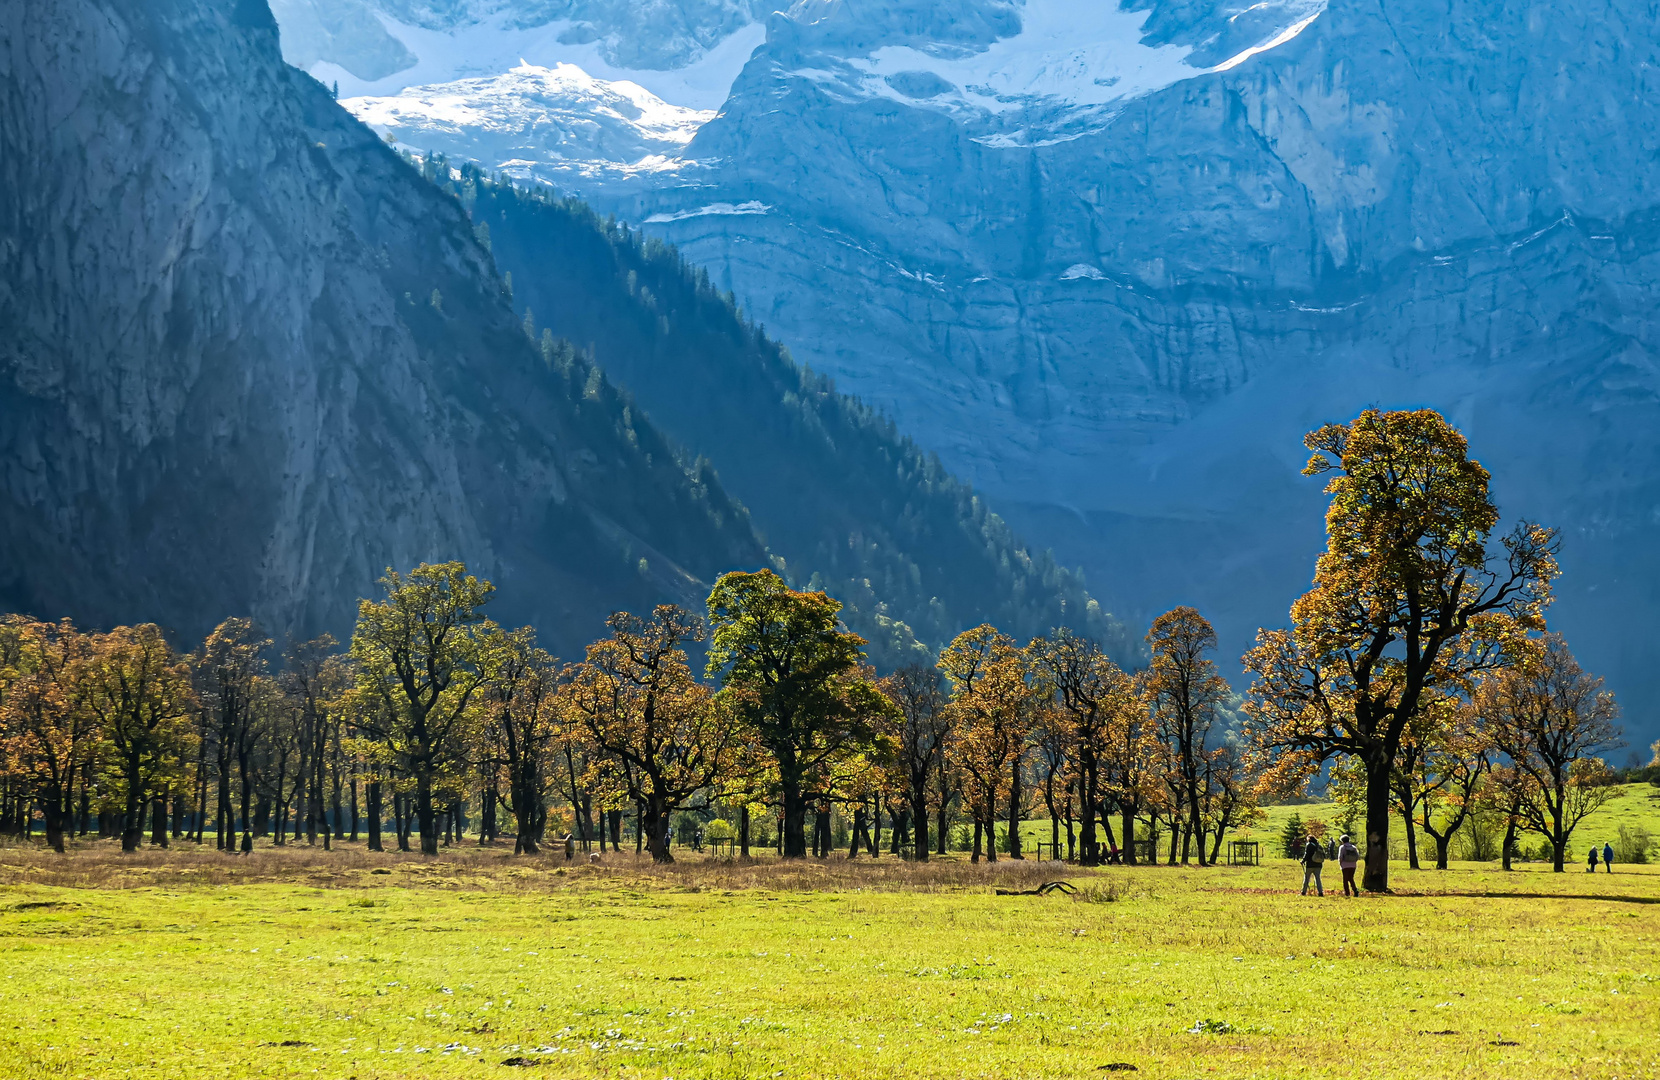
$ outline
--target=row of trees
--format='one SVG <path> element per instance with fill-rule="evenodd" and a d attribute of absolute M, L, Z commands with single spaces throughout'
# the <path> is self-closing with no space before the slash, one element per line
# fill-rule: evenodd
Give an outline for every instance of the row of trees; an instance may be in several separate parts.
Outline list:
<path fill-rule="evenodd" d="M 1040 804 L 1051 821 L 1050 843 L 1091 864 L 1115 849 L 1136 860 L 1138 828 L 1170 836 L 1169 859 L 1216 861 L 1227 831 L 1254 819 L 1259 798 L 1301 793 L 1316 776 L 1366 817 L 1366 887 L 1387 889 L 1391 817 L 1434 838 L 1441 866 L 1451 837 L 1479 804 L 1502 805 L 1511 836 L 1530 829 L 1551 841 L 1559 869 L 1572 828 L 1607 797 L 1609 773 L 1596 755 L 1616 744 L 1614 701 L 1545 627 L 1559 544 L 1553 531 L 1524 521 L 1491 547 L 1499 514 L 1462 436 L 1434 412 L 1377 413 L 1311 433 L 1309 474 L 1329 474 L 1328 546 L 1286 629 L 1264 630 L 1245 662 L 1255 681 L 1241 703 L 1215 667 L 1216 634 L 1195 609 L 1177 608 L 1153 622 L 1144 671 L 1126 673 L 1091 640 L 1063 628 L 1022 645 L 987 624 L 960 634 L 930 667 L 912 665 L 879 679 L 826 593 L 794 590 L 770 570 L 721 576 L 701 616 L 667 605 L 643 617 L 619 612 L 580 662 L 563 665 L 538 647 L 532 629 L 505 631 L 484 615 L 493 588 L 453 562 L 386 574 L 384 598 L 363 602 L 348 651 L 326 637 L 286 648 L 274 672 L 272 643 L 247 619 L 227 620 L 193 654 L 177 654 L 154 625 L 92 633 L 12 616 L 0 623 L 1 814 L 15 830 L 38 810 L 54 848 L 72 828 L 120 834 L 126 851 L 173 835 L 249 851 L 256 836 L 330 841 L 362 823 L 378 850 L 389 804 L 398 846 L 435 853 L 477 808 L 480 841 L 496 840 L 506 813 L 519 851 L 536 852 L 558 805 L 581 837 L 617 845 L 626 811 L 655 859 L 669 860 L 668 823 L 674 812 L 719 801 L 738 808 L 738 841 L 748 853 L 751 813 L 776 814 L 782 855 L 828 854 L 832 806 L 852 816 L 855 851 L 884 807 L 919 859 L 943 848 L 956 814 L 973 823 L 973 857 L 1023 856 L 1020 823 Z"/>
<path fill-rule="evenodd" d="M 287 647 L 273 672 L 273 645 L 248 619 L 228 619 L 193 653 L 178 654 L 154 625 L 93 633 L 12 616 L 0 623 L 0 709 L 6 813 L 14 831 L 39 809 L 50 845 L 61 851 L 74 830 L 121 836 L 124 847 L 181 838 L 247 852 L 259 836 L 323 843 L 364 826 L 370 847 L 379 850 L 389 802 L 398 845 L 431 853 L 460 833 L 467 808 L 477 808 L 480 841 L 497 839 L 501 813 L 511 816 L 517 851 L 536 852 L 558 803 L 581 838 L 619 845 L 625 811 L 654 859 L 670 860 L 668 824 L 675 811 L 721 802 L 738 807 L 738 842 L 748 854 L 751 813 L 777 815 L 783 855 L 829 854 L 831 807 L 852 816 L 855 851 L 883 810 L 920 859 L 943 847 L 959 813 L 974 824 L 973 858 L 1003 853 L 1023 858 L 1020 824 L 1040 801 L 1051 820 L 1051 843 L 1093 863 L 1121 844 L 1132 860 L 1136 821 L 1169 829 L 1171 858 L 1214 860 L 1225 832 L 1255 812 L 1248 755 L 1224 733 L 1229 692 L 1209 657 L 1216 635 L 1192 608 L 1162 616 L 1148 636 L 1153 664 L 1132 678 L 1087 639 L 1064 629 L 1022 646 L 988 625 L 965 632 L 943 652 L 937 667 L 912 666 L 878 679 L 827 594 L 790 589 L 772 570 L 724 575 L 712 591 L 706 619 L 669 605 L 642 617 L 619 612 L 579 663 L 562 664 L 537 646 L 532 630 L 505 631 L 483 615 L 493 587 L 453 562 L 386 574 L 384 599 L 363 602 L 348 651 L 327 637 Z M 702 645 L 706 664 L 700 679 L 687 652 Z"/>

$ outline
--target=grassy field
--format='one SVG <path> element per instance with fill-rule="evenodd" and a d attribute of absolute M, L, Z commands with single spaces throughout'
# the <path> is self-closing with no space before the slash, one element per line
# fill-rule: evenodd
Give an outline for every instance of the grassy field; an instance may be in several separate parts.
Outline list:
<path fill-rule="evenodd" d="M 1 1077 L 464 1077 L 509 1076 L 650 1078 L 794 1077 L 1081 1078 L 1134 1070 L 1144 1077 L 1652 1077 L 1660 1073 L 1660 867 L 1607 875 L 1551 875 L 1536 865 L 1508 875 L 1484 864 L 1397 875 L 1397 896 L 1301 898 L 1297 867 L 1280 859 L 1253 869 L 1142 868 L 1093 872 L 1027 864 L 817 862 L 745 866 L 699 861 L 657 871 L 624 855 L 600 866 L 466 849 L 439 857 L 259 850 L 245 859 L 192 850 L 122 856 L 99 844 L 60 858 L 26 847 L 0 851 Z M 1077 897 L 994 896 L 1062 874 L 1083 889 Z"/>

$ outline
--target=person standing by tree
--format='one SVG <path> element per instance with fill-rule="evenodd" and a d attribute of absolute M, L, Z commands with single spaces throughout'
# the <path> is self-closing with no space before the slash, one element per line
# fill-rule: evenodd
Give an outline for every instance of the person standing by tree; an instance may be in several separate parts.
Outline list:
<path fill-rule="evenodd" d="M 1348 834 L 1343 834 L 1337 855 L 1343 880 L 1344 895 L 1358 897 L 1361 893 L 1355 882 L 1355 874 L 1360 858 L 1360 853 Z"/>

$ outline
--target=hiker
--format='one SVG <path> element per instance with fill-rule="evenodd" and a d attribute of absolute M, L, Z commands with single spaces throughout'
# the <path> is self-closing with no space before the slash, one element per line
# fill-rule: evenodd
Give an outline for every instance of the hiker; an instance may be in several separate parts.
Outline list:
<path fill-rule="evenodd" d="M 1603 860 L 1607 873 L 1612 874 L 1612 865 L 1614 861 L 1614 850 L 1610 843 L 1605 843 L 1603 850 Z"/>
<path fill-rule="evenodd" d="M 1323 897 L 1323 884 L 1321 880 L 1321 872 L 1326 855 L 1318 840 L 1312 836 L 1308 836 L 1301 861 L 1306 871 L 1301 895 L 1306 896 L 1310 881 L 1312 880 L 1319 896 Z"/>
<path fill-rule="evenodd" d="M 1593 874 L 1597 871 L 1598 853 L 1596 846 L 1592 845 L 1588 853 L 1587 872 Z"/>
<path fill-rule="evenodd" d="M 564 838 L 564 843 L 565 857 L 568 862 L 574 858 L 576 847 L 575 839 L 573 834 L 568 832 Z"/>
<path fill-rule="evenodd" d="M 1106 861 L 1108 865 L 1122 865 L 1122 859 L 1120 850 L 1114 842 L 1110 847 Z"/>
<path fill-rule="evenodd" d="M 1341 839 L 1341 844 L 1337 850 L 1337 855 L 1343 879 L 1344 895 L 1357 897 L 1361 894 L 1355 882 L 1355 874 L 1360 856 L 1359 848 L 1353 844 L 1349 835 L 1345 834 Z"/>

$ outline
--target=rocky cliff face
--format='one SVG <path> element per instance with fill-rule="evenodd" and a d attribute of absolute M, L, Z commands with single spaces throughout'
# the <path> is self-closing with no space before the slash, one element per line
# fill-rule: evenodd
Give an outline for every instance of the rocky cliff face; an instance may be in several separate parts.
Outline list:
<path fill-rule="evenodd" d="M 1130 618 L 1189 601 L 1216 615 L 1228 651 L 1238 651 L 1306 585 L 1320 538 L 1319 486 L 1300 477 L 1302 431 L 1370 405 L 1436 405 L 1468 428 L 1507 514 L 1550 520 L 1567 532 L 1557 624 L 1625 699 L 1634 730 L 1653 728 L 1660 678 L 1630 632 L 1660 612 L 1660 594 L 1646 568 L 1660 548 L 1660 371 L 1656 365 L 1654 212 L 1660 178 L 1659 31 L 1647 3 L 1381 0 L 1135 0 L 1119 5 L 1063 0 L 802 0 L 767 21 L 767 38 L 672 169 L 548 166 L 543 175 L 679 246 L 805 361 L 884 410 L 983 490 L 1035 539 L 1089 570 L 1093 591 Z M 503 162 L 473 131 L 414 126 L 399 137 Z"/>
<path fill-rule="evenodd" d="M 610 610 L 672 598 L 691 603 L 718 570 L 764 558 L 746 517 L 708 476 L 689 476 L 665 441 L 597 373 L 578 364 L 550 370 L 525 339 L 490 260 L 462 209 L 338 107 L 324 88 L 280 60 L 276 26 L 263 2 L 44 0 L 0 10 L 0 351 L 0 606 L 99 623 L 155 619 L 191 635 L 229 614 L 253 613 L 275 634 L 349 631 L 354 604 L 386 566 L 459 557 L 500 584 L 499 618 L 538 624 L 554 647 L 574 649 Z"/>

